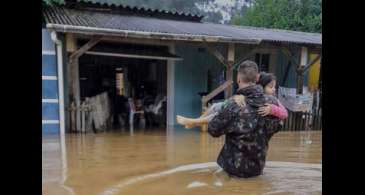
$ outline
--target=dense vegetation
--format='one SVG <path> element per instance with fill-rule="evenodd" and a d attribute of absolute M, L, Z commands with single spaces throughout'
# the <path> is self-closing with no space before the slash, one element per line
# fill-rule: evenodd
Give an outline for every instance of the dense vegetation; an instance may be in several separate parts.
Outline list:
<path fill-rule="evenodd" d="M 238 25 L 242 25 L 259 27 L 263 27 L 283 29 L 299 31 L 310 32 L 322 32 L 322 0 L 254 0 L 249 8 L 243 13 L 239 14 L 232 18 L 232 23 Z"/>

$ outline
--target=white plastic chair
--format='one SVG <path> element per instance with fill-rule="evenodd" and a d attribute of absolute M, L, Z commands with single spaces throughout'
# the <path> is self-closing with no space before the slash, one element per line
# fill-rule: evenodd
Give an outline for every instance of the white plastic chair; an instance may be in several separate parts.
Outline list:
<path fill-rule="evenodd" d="M 133 128 L 134 122 L 134 115 L 137 114 L 144 114 L 144 111 L 142 110 L 138 111 L 136 110 L 134 102 L 132 98 L 129 98 L 128 101 L 130 109 L 129 120 L 130 127 Z"/>

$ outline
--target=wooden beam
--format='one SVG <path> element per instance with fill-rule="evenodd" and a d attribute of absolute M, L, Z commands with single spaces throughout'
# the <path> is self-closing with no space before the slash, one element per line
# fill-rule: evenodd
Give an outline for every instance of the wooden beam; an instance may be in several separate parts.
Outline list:
<path fill-rule="evenodd" d="M 226 79 L 228 81 L 232 81 L 233 83 L 233 71 L 232 67 L 234 62 L 235 54 L 235 47 L 233 43 L 229 43 L 228 47 L 227 62 Z M 234 86 L 230 85 L 226 88 L 225 95 L 225 97 L 226 99 L 232 96 L 233 91 L 233 87 Z"/>
<path fill-rule="evenodd" d="M 291 67 L 292 66 L 291 61 L 289 61 L 285 70 L 285 71 L 281 85 L 283 86 L 285 83 L 287 79 L 289 71 Z"/>
<path fill-rule="evenodd" d="M 157 45 L 168 46 L 174 43 L 174 41 L 170 40 L 149 39 L 142 39 L 126 37 L 107 36 L 103 36 L 101 41 L 109 41 L 121 43 L 141 44 L 148 45 Z M 76 37 L 84 39 L 88 39 L 90 37 L 82 34 L 80 34 Z"/>
<path fill-rule="evenodd" d="M 234 61 L 236 62 L 232 65 L 232 69 L 236 69 L 242 62 L 250 58 L 251 56 L 252 55 L 257 52 L 257 48 L 258 47 L 254 48 L 248 53 L 244 56 L 240 58 L 241 59 Z"/>
<path fill-rule="evenodd" d="M 300 62 L 300 66 L 305 66 L 308 62 L 308 48 L 306 47 L 302 47 L 301 50 Z"/>
<path fill-rule="evenodd" d="M 296 66 L 300 63 L 295 59 L 295 55 L 288 49 L 289 48 L 283 47 L 281 48 L 285 56 L 286 55 L 288 58 L 288 59 L 293 63 L 291 64 Z"/>
<path fill-rule="evenodd" d="M 80 48 L 71 54 L 69 58 L 70 78 L 69 77 L 70 80 L 69 85 L 70 83 L 71 91 L 70 95 L 71 97 L 71 101 L 75 102 L 77 110 L 76 113 L 76 119 L 74 120 L 76 124 L 76 129 L 77 131 L 81 130 L 81 115 L 79 111 L 78 110 L 80 107 L 81 102 L 80 97 L 80 91 L 79 70 L 79 57 L 85 53 L 88 50 L 94 46 L 101 40 L 102 36 L 93 36 L 90 40 L 89 42 L 88 42 Z"/>
<path fill-rule="evenodd" d="M 235 47 L 234 43 L 229 43 L 228 46 L 229 46 L 228 49 L 228 54 L 227 59 L 229 63 L 233 63 L 235 60 Z"/>
<path fill-rule="evenodd" d="M 76 131 L 80 131 L 81 129 L 81 115 L 78 109 L 79 108 L 81 104 L 80 95 L 80 87 L 79 68 L 79 58 L 75 58 L 77 59 L 70 60 L 71 68 L 71 91 L 72 99 L 75 103 L 76 109 L 76 120 L 74 121 L 75 123 Z"/>
<path fill-rule="evenodd" d="M 202 97 L 203 110 L 206 106 L 207 102 L 211 100 L 214 97 L 223 91 L 228 87 L 232 85 L 233 81 L 229 81 L 229 80 L 227 81 L 215 89 L 207 95 Z"/>
<path fill-rule="evenodd" d="M 76 58 L 78 58 L 83 54 L 94 46 L 101 40 L 102 36 L 94 36 L 88 41 L 90 42 L 88 42 L 76 51 L 70 55 L 70 57 L 71 59 Z"/>
<path fill-rule="evenodd" d="M 79 73 L 79 58 L 71 58 L 69 63 L 70 73 L 71 74 L 70 81 L 70 85 L 71 89 L 70 93 L 71 97 L 71 102 L 73 102 L 75 103 L 76 111 L 76 117 L 73 121 L 73 126 L 76 127 L 76 131 L 82 130 L 81 129 L 81 116 L 79 111 L 78 113 L 78 109 L 80 106 L 80 92 Z"/>
<path fill-rule="evenodd" d="M 303 68 L 303 66 L 299 66 L 301 67 L 297 68 L 297 89 L 296 94 L 303 94 L 303 88 L 304 76 L 303 71 L 304 73 Z"/>
<path fill-rule="evenodd" d="M 66 51 L 69 52 L 73 52 L 77 50 L 75 35 L 72 33 L 67 33 L 66 36 Z"/>
<path fill-rule="evenodd" d="M 214 47 L 209 45 L 206 43 L 204 43 L 204 47 L 212 54 L 226 67 L 228 67 L 228 62 L 224 56 Z"/>
<path fill-rule="evenodd" d="M 305 66 L 303 71 L 305 72 L 314 64 L 319 60 L 320 60 L 321 56 L 320 54 L 318 55 L 317 56 L 317 57 L 310 62 Z"/>
<path fill-rule="evenodd" d="M 306 47 L 302 47 L 301 49 L 300 64 L 298 64 L 297 69 L 297 94 L 303 94 L 304 76 L 304 70 L 306 63 L 307 65 L 308 57 L 308 49 Z"/>
<path fill-rule="evenodd" d="M 172 57 L 156 56 L 144 55 L 132 54 L 116 53 L 104 52 L 86 51 L 85 54 L 94 55 L 106 56 L 119 57 L 129 58 L 146 59 L 150 59 L 167 60 L 182 60 L 182 58 L 180 57 Z"/>

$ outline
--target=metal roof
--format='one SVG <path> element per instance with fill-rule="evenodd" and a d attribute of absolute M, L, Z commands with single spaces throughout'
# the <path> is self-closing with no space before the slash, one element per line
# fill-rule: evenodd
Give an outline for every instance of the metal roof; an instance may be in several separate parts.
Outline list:
<path fill-rule="evenodd" d="M 322 45 L 322 35 L 318 33 L 311 33 L 274 29 L 249 27 L 197 22 L 187 21 L 177 21 L 177 20 L 138 16 L 88 10 L 77 9 L 65 7 L 48 7 L 43 10 L 43 15 L 48 28 L 63 32 L 67 32 L 93 34 L 105 34 L 115 36 L 146 37 L 159 39 L 190 40 L 220 42 L 231 42 L 252 43 L 256 44 L 262 41 L 267 42 L 278 42 L 317 45 Z"/>
<path fill-rule="evenodd" d="M 100 11 L 119 14 L 123 14 L 136 15 L 153 17 L 160 18 L 165 18 L 177 20 L 197 21 L 199 22 L 204 17 L 195 11 L 179 11 L 174 9 L 172 10 L 165 10 L 149 8 L 142 5 L 136 6 L 125 5 L 121 4 L 117 4 L 107 1 L 103 3 L 99 1 L 87 0 L 65 0 L 65 7 L 77 9 L 87 9 L 95 11 Z"/>

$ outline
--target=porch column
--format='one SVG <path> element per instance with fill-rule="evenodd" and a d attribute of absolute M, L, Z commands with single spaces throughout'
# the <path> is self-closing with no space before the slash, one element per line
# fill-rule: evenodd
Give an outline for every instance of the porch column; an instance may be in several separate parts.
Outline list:
<path fill-rule="evenodd" d="M 235 52 L 235 48 L 234 43 L 229 43 L 228 48 L 227 66 L 226 75 L 226 80 L 229 81 L 233 81 L 233 69 L 232 67 L 234 63 Z M 233 90 L 233 85 L 230 85 L 230 86 L 226 88 L 225 93 L 225 99 L 226 99 L 232 96 Z"/>
<path fill-rule="evenodd" d="M 297 71 L 297 94 L 303 94 L 304 75 L 305 66 L 307 65 L 308 57 L 308 48 L 306 47 L 302 47 L 301 50 L 300 63 L 298 64 Z"/>
<path fill-rule="evenodd" d="M 167 121 L 167 126 L 171 126 L 175 124 L 175 113 L 174 115 L 175 109 L 175 65 L 175 61 L 171 60 L 167 60 L 167 118 L 166 123 Z M 174 44 L 170 44 L 169 47 L 169 51 L 170 53 L 175 54 L 175 46 Z"/>
<path fill-rule="evenodd" d="M 69 80 L 70 80 L 70 85 L 69 85 L 71 88 L 70 92 L 71 102 L 72 100 L 75 104 L 76 106 L 76 110 L 80 105 L 80 91 L 79 72 L 79 59 L 77 58 L 70 58 L 69 67 L 71 76 Z M 75 120 L 71 120 L 77 124 L 71 124 L 73 128 L 76 125 L 76 131 L 81 129 L 81 118 L 80 113 L 76 111 L 76 122 Z"/>
<path fill-rule="evenodd" d="M 81 130 L 81 113 L 77 110 L 79 109 L 81 104 L 80 99 L 80 90 L 79 69 L 79 58 L 87 51 L 93 47 L 100 41 L 102 37 L 100 36 L 93 36 L 87 43 L 77 50 L 70 55 L 69 59 L 68 68 L 70 71 L 69 86 L 71 87 L 70 100 L 74 102 L 76 107 L 76 119 L 71 121 L 73 122 L 71 123 L 76 123 L 76 129 L 77 131 Z M 71 124 L 71 127 L 75 127 L 75 124 Z M 73 41 L 75 41 L 74 38 Z"/>

